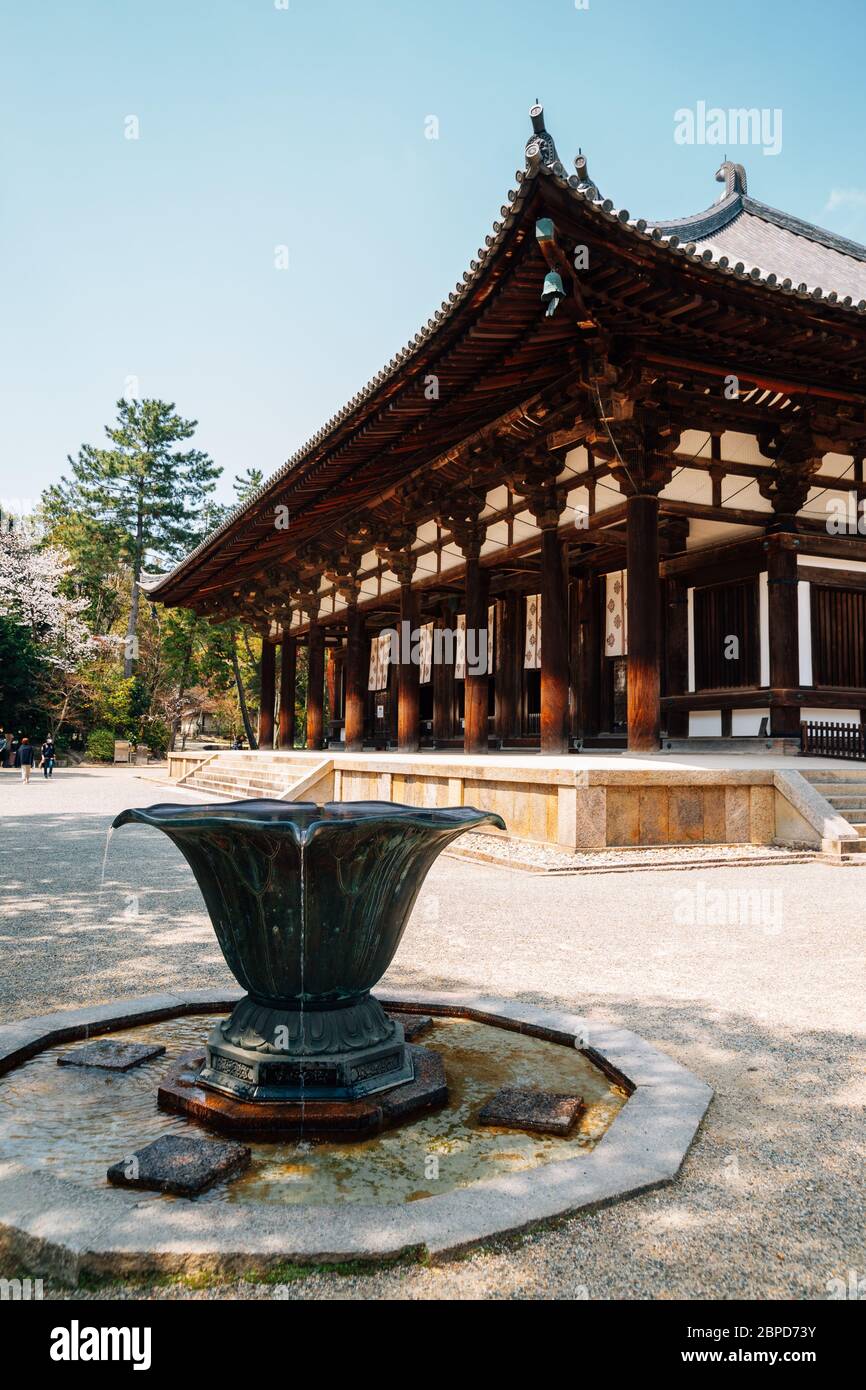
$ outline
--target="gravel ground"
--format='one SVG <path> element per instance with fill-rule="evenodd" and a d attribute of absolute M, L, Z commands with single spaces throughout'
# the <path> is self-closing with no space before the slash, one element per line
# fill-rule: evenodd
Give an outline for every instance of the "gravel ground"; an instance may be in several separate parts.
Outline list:
<path fill-rule="evenodd" d="M 506 838 L 491 834 L 469 833 L 462 837 L 448 853 L 452 857 L 497 861 L 516 869 L 562 873 L 590 873 L 608 870 L 637 870 L 673 866 L 685 868 L 723 863 L 774 863 L 785 864 L 814 858 L 817 852 L 762 845 L 740 844 L 723 845 L 701 844 L 578 851 L 567 851 L 554 846 Z"/>
<path fill-rule="evenodd" d="M 813 861 L 588 875 L 531 874 L 444 857 L 430 874 L 388 980 L 395 985 L 445 989 L 469 987 L 574 1010 L 637 1030 L 712 1084 L 717 1096 L 677 1182 L 665 1189 L 438 1266 L 406 1266 L 375 1272 L 315 1272 L 284 1285 L 126 1289 L 131 1297 L 446 1298 L 826 1298 L 828 1280 L 866 1271 L 862 1170 L 865 1079 L 863 879 L 858 872 Z M 126 827 L 111 840 L 103 895 L 100 877 L 108 820 L 125 805 L 194 800 L 193 794 L 150 784 L 125 769 L 76 770 L 22 787 L 14 773 L 0 772 L 0 941 L 3 947 L 0 1017 L 5 1021 L 39 1011 L 167 988 L 229 982 L 191 874 L 169 841 L 143 827 Z"/>

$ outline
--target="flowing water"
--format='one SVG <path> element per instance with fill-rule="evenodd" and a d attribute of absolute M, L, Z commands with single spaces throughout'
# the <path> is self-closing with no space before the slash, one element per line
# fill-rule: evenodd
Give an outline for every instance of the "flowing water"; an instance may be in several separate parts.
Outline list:
<path fill-rule="evenodd" d="M 338 1203 L 356 1201 L 374 1204 L 421 1200 L 477 1181 L 573 1157 L 594 1146 L 625 1102 L 626 1094 L 579 1052 L 570 1047 L 472 1021 L 439 1018 L 418 1041 L 443 1056 L 450 1093 L 448 1107 L 359 1143 L 340 1143 L 307 1139 L 301 1146 L 293 1137 L 273 1144 L 247 1139 L 254 1155 L 248 1169 L 233 1181 L 219 1184 L 194 1200 L 208 1202 Z M 58 1057 L 81 1042 L 51 1047 L 0 1078 L 0 1161 L 12 1160 L 46 1170 L 89 1188 L 105 1187 L 107 1166 L 167 1132 L 209 1138 L 209 1132 L 183 1117 L 158 1110 L 155 1093 L 161 1079 L 181 1053 L 202 1047 L 215 1019 L 201 1014 L 118 1031 L 114 1038 L 163 1043 L 166 1054 L 124 1074 L 57 1066 Z M 583 1096 L 586 1108 L 569 1136 L 547 1136 L 478 1125 L 477 1112 L 501 1085 L 526 1086 Z"/>
<path fill-rule="evenodd" d="M 113 826 L 109 826 L 107 831 L 101 871 L 99 894 L 99 904 L 101 908 L 103 896 L 109 850 L 113 834 Z"/>

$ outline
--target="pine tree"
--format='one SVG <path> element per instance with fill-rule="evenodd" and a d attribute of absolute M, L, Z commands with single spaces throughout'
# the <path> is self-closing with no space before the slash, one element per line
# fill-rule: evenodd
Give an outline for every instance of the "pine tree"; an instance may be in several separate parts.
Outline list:
<path fill-rule="evenodd" d="M 176 445 L 193 437 L 198 421 L 181 418 L 172 403 L 155 400 L 119 400 L 117 422 L 105 428 L 110 447 L 82 446 L 76 459 L 68 458 L 72 475 L 50 489 L 42 499 L 47 520 L 56 526 L 72 518 L 84 519 L 98 535 L 112 537 L 118 546 L 118 556 L 128 564 L 131 576 L 131 602 L 125 649 L 124 676 L 132 676 L 136 654 L 141 575 L 146 563 L 159 568 L 175 563 L 201 539 L 202 523 L 207 521 L 208 502 L 221 471 L 206 453 L 194 448 L 179 450 Z"/>

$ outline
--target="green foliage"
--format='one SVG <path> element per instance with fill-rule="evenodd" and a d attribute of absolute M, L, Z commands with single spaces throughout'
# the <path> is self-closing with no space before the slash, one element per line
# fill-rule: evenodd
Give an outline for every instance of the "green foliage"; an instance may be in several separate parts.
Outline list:
<path fill-rule="evenodd" d="M 29 629 L 15 622 L 11 617 L 0 614 L 0 725 L 8 729 L 21 729 L 32 728 L 45 721 L 36 709 L 35 692 L 43 666 L 39 652 Z"/>
<path fill-rule="evenodd" d="M 136 579 L 148 552 L 163 561 L 176 561 L 201 538 L 202 524 L 208 525 L 207 504 L 221 470 L 206 453 L 196 449 L 178 450 L 175 445 L 193 436 L 198 422 L 178 416 L 173 403 L 150 399 L 140 401 L 122 399 L 117 402 L 117 422 L 105 430 L 111 447 L 82 446 L 76 459 L 69 457 L 71 476 L 48 490 L 43 500 L 45 514 L 53 524 L 79 527 L 81 543 L 91 549 L 106 544 L 119 546 L 119 554 L 131 567 Z"/>
<path fill-rule="evenodd" d="M 115 667 L 102 667 L 93 683 L 92 708 L 96 722 L 118 733 L 126 733 L 134 717 L 133 703 L 136 683 L 135 677 L 124 677 L 121 671 Z"/>
<path fill-rule="evenodd" d="M 86 749 L 88 758 L 98 761 L 107 762 L 113 762 L 115 737 L 113 730 L 106 728 L 96 728 L 88 735 Z"/>
<path fill-rule="evenodd" d="M 168 748 L 171 737 L 171 731 L 165 722 L 157 718 L 150 718 L 142 725 L 136 741 L 139 746 L 144 745 L 155 756 L 160 757 L 164 756 Z"/>
<path fill-rule="evenodd" d="M 262 486 L 264 474 L 262 470 L 254 467 L 248 467 L 244 474 L 236 476 L 233 483 L 233 488 L 239 504 L 246 502 Z"/>

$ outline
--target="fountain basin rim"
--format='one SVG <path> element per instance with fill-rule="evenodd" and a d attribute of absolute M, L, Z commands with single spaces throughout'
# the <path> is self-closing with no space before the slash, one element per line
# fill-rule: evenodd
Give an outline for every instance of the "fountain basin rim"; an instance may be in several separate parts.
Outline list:
<path fill-rule="evenodd" d="M 632 1094 L 591 1152 L 519 1173 L 503 1175 L 421 1201 L 396 1204 L 293 1207 L 245 1201 L 241 1211 L 228 1204 L 142 1202 L 121 1188 L 91 1189 L 15 1163 L 0 1163 L 0 1244 L 31 1271 L 74 1285 L 82 1272 L 128 1276 L 142 1272 L 205 1272 L 228 1277 L 272 1269 L 285 1261 L 312 1264 L 388 1260 L 412 1254 L 438 1260 L 505 1233 L 523 1231 L 581 1210 L 593 1209 L 674 1182 L 713 1096 L 710 1086 L 634 1032 L 558 1010 L 469 992 L 433 993 L 382 988 L 373 991 L 384 1007 L 474 1020 L 571 1045 L 588 1031 L 587 1055 L 629 1086 Z M 243 992 L 230 989 L 178 991 L 27 1019 L 0 1027 L 0 1074 L 56 1043 L 183 1015 L 229 1011 Z"/>
<path fill-rule="evenodd" d="M 361 801 L 315 803 L 311 802 L 291 802 L 263 798 L 221 803 L 184 804 L 159 803 L 143 808 L 129 808 L 119 813 L 112 822 L 112 830 L 130 822 L 150 825 L 162 829 L 227 829 L 231 827 L 289 835 L 300 845 L 306 845 L 319 834 L 353 829 L 368 824 L 429 830 L 442 829 L 475 829 L 486 824 L 505 831 L 505 822 L 499 814 L 467 806 L 435 808 L 426 808 L 391 802 Z"/>

